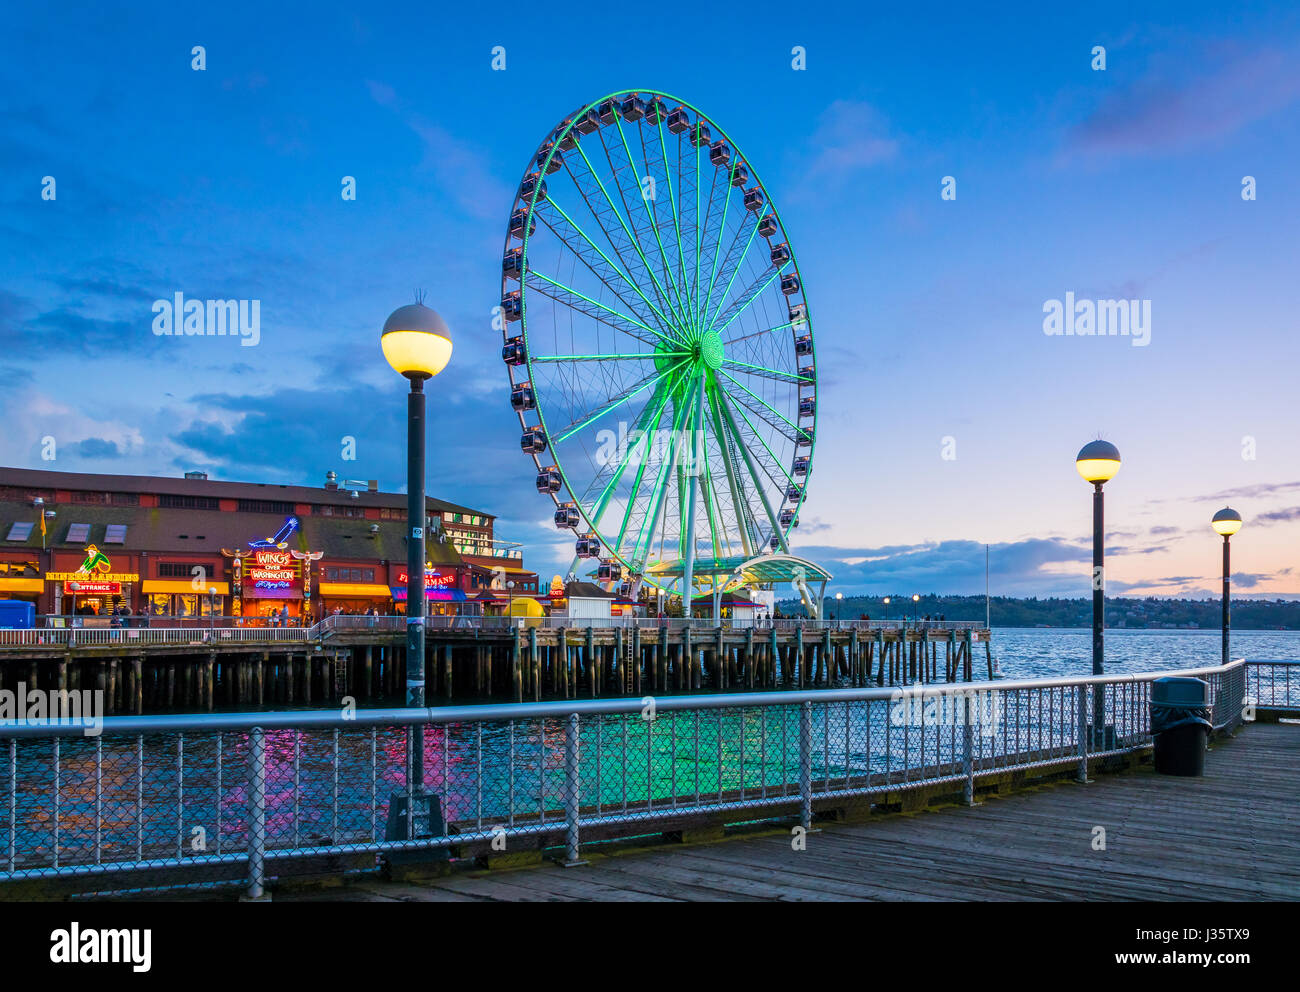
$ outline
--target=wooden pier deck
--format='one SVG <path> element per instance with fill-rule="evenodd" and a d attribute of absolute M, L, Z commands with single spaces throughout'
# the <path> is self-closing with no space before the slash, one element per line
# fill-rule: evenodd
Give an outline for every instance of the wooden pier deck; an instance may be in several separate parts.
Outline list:
<path fill-rule="evenodd" d="M 975 808 L 952 807 L 916 814 L 885 814 L 860 823 L 823 825 L 807 838 L 807 851 L 794 852 L 787 834 L 773 833 L 714 843 L 663 847 L 609 856 L 583 851 L 592 863 L 571 870 L 550 864 L 522 869 L 459 873 L 425 884 L 370 880 L 342 888 L 277 893 L 276 900 L 485 901 L 986 900 L 1300 900 L 1300 837 L 1294 828 L 1300 785 L 1300 725 L 1253 724 L 1211 747 L 1203 779 L 1157 776 L 1148 765 L 1127 773 L 1099 775 L 1091 785 L 1068 783 L 989 799 Z M 1094 827 L 1106 828 L 1106 850 L 1093 850 Z"/>

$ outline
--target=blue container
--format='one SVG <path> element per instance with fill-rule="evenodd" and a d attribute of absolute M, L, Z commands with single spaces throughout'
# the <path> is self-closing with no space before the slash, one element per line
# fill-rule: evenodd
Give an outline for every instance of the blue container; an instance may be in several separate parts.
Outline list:
<path fill-rule="evenodd" d="M 35 625 L 35 605 L 29 602 L 17 600 L 0 600 L 0 629 L 32 629 Z"/>

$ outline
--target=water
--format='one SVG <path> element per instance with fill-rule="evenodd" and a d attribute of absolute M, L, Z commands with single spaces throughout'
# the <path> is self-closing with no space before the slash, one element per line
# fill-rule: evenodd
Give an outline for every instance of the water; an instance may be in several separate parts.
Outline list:
<path fill-rule="evenodd" d="M 1006 678 L 1034 678 L 1082 676 L 1091 674 L 1091 629 L 1081 628 L 1040 629 L 995 628 L 992 633 L 992 652 Z M 1105 634 L 1105 672 L 1123 674 L 1214 665 L 1221 661 L 1221 632 L 1217 630 L 1148 630 L 1108 629 Z M 1300 631 L 1232 631 L 1229 657 L 1256 660 L 1300 659 Z M 977 649 L 974 655 L 976 677 L 983 672 L 981 651 Z"/>

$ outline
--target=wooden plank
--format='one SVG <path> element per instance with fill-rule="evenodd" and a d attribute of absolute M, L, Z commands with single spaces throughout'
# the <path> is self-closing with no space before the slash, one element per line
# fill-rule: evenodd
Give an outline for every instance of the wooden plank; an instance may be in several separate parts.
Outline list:
<path fill-rule="evenodd" d="M 1086 786 L 1070 782 L 989 798 L 976 807 L 947 806 L 910 814 L 885 814 L 857 823 L 831 823 L 807 835 L 807 850 L 793 851 L 788 833 L 772 833 L 717 843 L 668 847 L 595 858 L 589 866 L 566 870 L 551 866 L 442 878 L 428 886 L 393 890 L 392 898 L 659 900 L 1150 900 L 1300 900 L 1300 839 L 1294 831 L 1296 795 L 1300 795 L 1300 730 L 1288 725 L 1255 725 L 1210 750 L 1204 778 L 1160 777 L 1148 768 L 1102 775 Z M 385 884 L 370 882 L 359 898 L 388 898 Z M 1093 827 L 1106 828 L 1106 851 L 1092 850 Z"/>

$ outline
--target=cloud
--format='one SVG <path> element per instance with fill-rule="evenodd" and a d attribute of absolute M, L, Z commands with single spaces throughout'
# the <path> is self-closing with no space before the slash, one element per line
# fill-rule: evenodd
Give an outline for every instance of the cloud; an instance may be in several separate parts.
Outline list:
<path fill-rule="evenodd" d="M 796 553 L 822 563 L 833 573 L 835 588 L 850 594 L 859 593 L 883 595 L 938 591 L 971 594 L 983 591 L 985 582 L 985 544 L 971 541 L 955 540 L 926 544 L 867 547 L 800 546 Z M 1089 587 L 1087 570 L 1060 571 L 1061 566 L 1083 566 L 1090 560 L 1091 551 L 1080 544 L 1059 538 L 1033 539 L 989 546 L 990 577 L 994 590 L 1003 595 L 1051 595 L 1056 592 L 1083 596 Z"/>
<path fill-rule="evenodd" d="M 1262 513 L 1253 518 L 1253 522 L 1265 525 L 1300 520 L 1300 506 Z"/>
<path fill-rule="evenodd" d="M 74 449 L 81 457 L 90 459 L 107 458 L 116 458 L 121 457 L 122 453 L 117 444 L 109 439 L 91 437 L 77 443 Z"/>
<path fill-rule="evenodd" d="M 1250 499 L 1300 490 L 1300 481 L 1282 483 L 1259 483 L 1221 491 L 1210 495 L 1194 498 L 1198 502 L 1218 502 L 1245 498 Z"/>
<path fill-rule="evenodd" d="M 499 220 L 500 204 L 510 202 L 510 190 L 505 183 L 491 176 L 488 171 L 490 157 L 484 149 L 454 136 L 451 132 L 426 116 L 410 109 L 392 86 L 374 80 L 366 82 L 372 100 L 397 114 L 406 126 L 419 137 L 423 151 L 421 168 L 432 173 L 438 186 L 466 215 L 479 220 Z"/>
<path fill-rule="evenodd" d="M 887 126 L 881 114 L 867 103 L 837 99 L 820 115 L 817 126 L 805 147 L 821 149 L 805 167 L 802 186 L 806 192 L 815 184 L 837 183 L 866 168 L 891 159 L 897 154 L 899 143 L 886 135 Z"/>
<path fill-rule="evenodd" d="M 1300 95 L 1300 54 L 1269 46 L 1255 51 L 1236 51 L 1214 64 L 1215 53 L 1203 52 L 1190 79 L 1171 79 L 1161 68 L 1153 69 L 1131 86 L 1110 94 L 1095 112 L 1069 132 L 1066 142 L 1069 151 L 1097 155 L 1165 153 L 1223 137 L 1291 105 Z"/>

